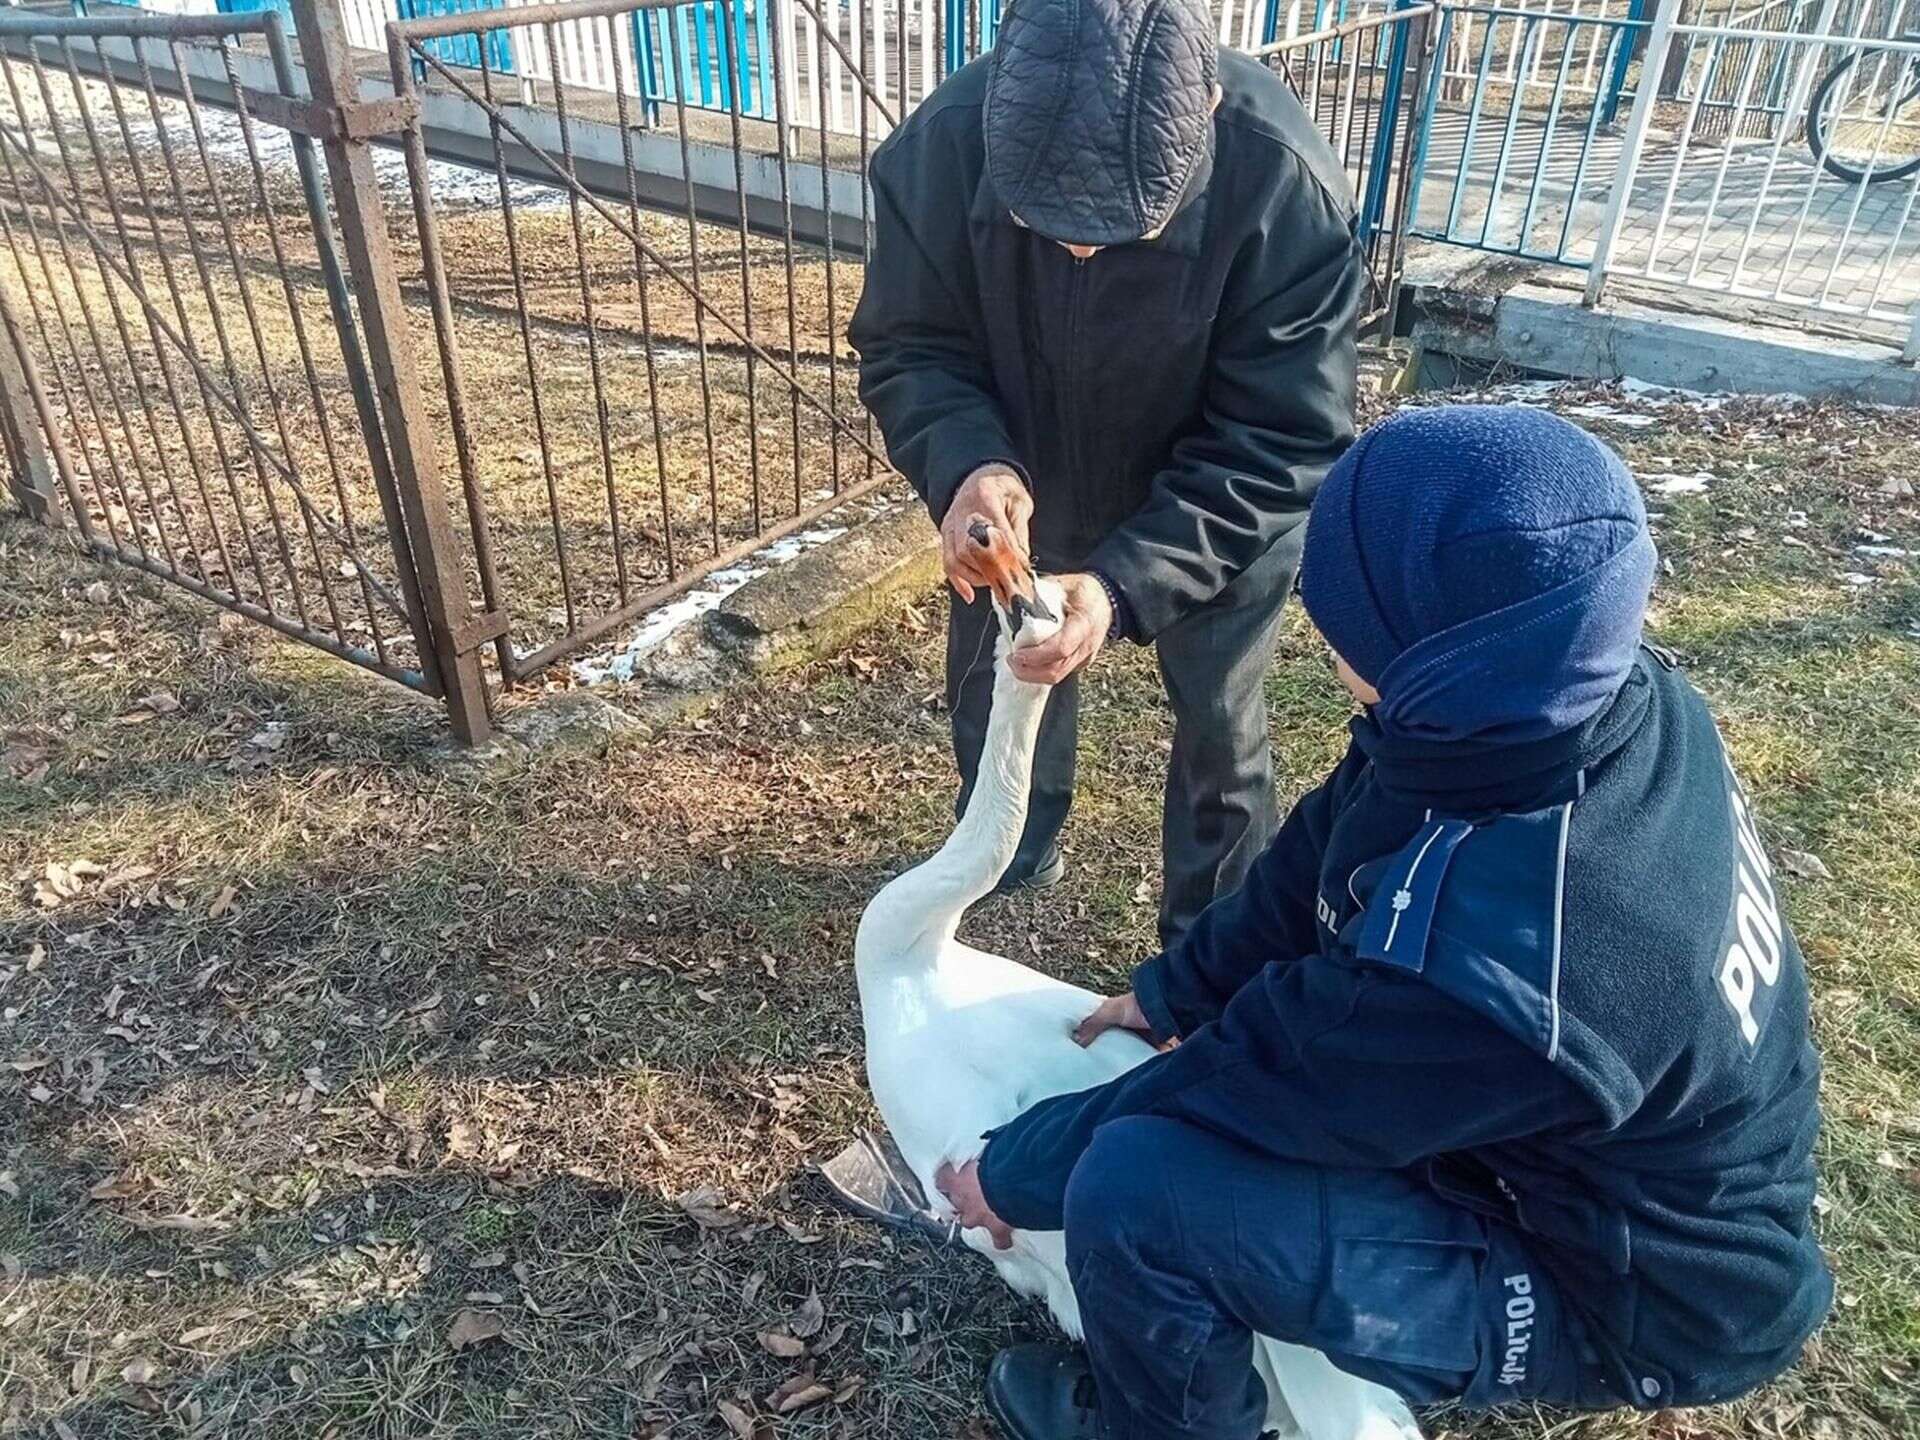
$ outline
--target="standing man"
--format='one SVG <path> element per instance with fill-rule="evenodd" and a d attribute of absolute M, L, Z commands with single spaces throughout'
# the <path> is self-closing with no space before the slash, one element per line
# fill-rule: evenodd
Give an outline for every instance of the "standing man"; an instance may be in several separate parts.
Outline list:
<path fill-rule="evenodd" d="M 1060 836 L 1074 789 L 1078 672 L 1115 639 L 1155 645 L 1176 725 L 1164 809 L 1162 940 L 1171 945 L 1213 897 L 1236 888 L 1277 827 L 1263 686 L 1313 489 L 1351 439 L 1355 373 L 1354 325 L 1362 280 L 1351 197 L 1340 167 L 1285 82 L 1252 60 L 1217 47 L 1214 22 L 1198 0 L 1014 0 L 993 53 L 950 76 L 877 151 L 871 165 L 877 240 L 850 336 L 861 357 L 861 392 L 900 467 L 940 524 L 946 573 L 960 599 L 951 608 L 946 675 L 964 812 L 983 744 L 991 695 L 994 621 L 966 535 L 977 518 L 998 527 L 1062 582 L 1068 601 L 1060 635 L 1014 662 L 1024 678 L 1058 684 L 1041 730 L 1027 831 L 1001 889 L 1047 887 L 1061 876 Z"/>

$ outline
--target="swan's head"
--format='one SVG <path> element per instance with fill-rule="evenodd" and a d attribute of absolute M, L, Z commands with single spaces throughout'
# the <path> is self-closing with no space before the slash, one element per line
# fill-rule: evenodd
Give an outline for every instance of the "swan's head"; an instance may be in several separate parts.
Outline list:
<path fill-rule="evenodd" d="M 1064 591 L 1056 581 L 1047 577 L 1035 577 L 1032 583 L 1033 593 L 1029 600 L 1016 595 L 1010 605 L 1003 608 L 996 604 L 1010 648 L 1019 649 L 1039 644 L 1059 632 L 1065 609 Z"/>
<path fill-rule="evenodd" d="M 1005 634 L 1015 646 L 1037 644 L 1057 631 L 1063 610 L 1063 595 L 1056 583 L 1036 577 L 1025 557 L 998 528 L 982 520 L 974 520 L 968 531 L 969 539 L 979 552 L 978 559 L 991 576 L 990 593 Z"/>
<path fill-rule="evenodd" d="M 1017 645 L 1034 645 L 1060 628 L 1060 587 L 1034 576 L 1033 567 L 999 528 L 982 520 L 973 520 L 966 534 L 978 552 L 975 558 L 990 577 L 989 588 L 993 593 L 993 608 L 1000 618 L 1000 627 Z M 1036 626 L 1048 626 L 1042 635 Z"/>

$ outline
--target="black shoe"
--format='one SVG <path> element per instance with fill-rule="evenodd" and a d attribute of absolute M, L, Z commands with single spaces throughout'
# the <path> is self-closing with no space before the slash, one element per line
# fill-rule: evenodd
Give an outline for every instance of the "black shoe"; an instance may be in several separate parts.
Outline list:
<path fill-rule="evenodd" d="M 1011 871 L 1004 875 L 995 887 L 993 894 L 1002 896 L 1043 891 L 1058 885 L 1064 877 L 1065 869 L 1064 856 L 1057 846 L 1049 850 L 1035 869 L 1025 875 L 1017 875 Z"/>
<path fill-rule="evenodd" d="M 1100 1440 L 1102 1432 L 1096 1387 L 1083 1351 L 1056 1344 L 1031 1343 L 1012 1347 L 998 1353 L 990 1367 L 984 1392 L 987 1409 L 1007 1440 Z"/>

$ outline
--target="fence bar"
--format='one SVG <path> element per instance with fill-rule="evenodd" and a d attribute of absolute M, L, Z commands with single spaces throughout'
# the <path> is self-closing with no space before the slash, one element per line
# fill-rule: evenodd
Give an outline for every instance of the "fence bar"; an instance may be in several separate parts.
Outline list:
<path fill-rule="evenodd" d="M 0 346 L 0 433 L 4 438 L 9 466 L 9 485 L 25 513 L 33 520 L 50 526 L 59 524 L 53 479 L 39 413 L 33 403 L 26 367 L 33 361 L 9 298 L 9 286 L 0 283 L 0 322 L 7 334 Z M 69 496 L 83 534 L 91 535 L 86 508 L 76 489 Z"/>
<path fill-rule="evenodd" d="M 1615 178 L 1610 190 L 1587 280 L 1583 303 L 1588 307 L 1596 306 L 1602 297 L 1610 259 L 1616 245 L 1660 86 L 1650 78 L 1660 73 L 1670 52 L 1679 0 L 1662 0 L 1653 24 Z"/>
<path fill-rule="evenodd" d="M 365 139 L 328 139 L 324 146 L 382 406 L 423 605 L 416 623 L 423 665 L 447 705 L 455 735 L 468 743 L 485 739 L 492 731 L 477 644 L 464 639 L 474 622 L 439 469 L 431 421 L 424 408 L 370 145 Z M 293 9 L 306 72 L 316 103 L 337 108 L 359 103 L 359 79 L 347 39 L 340 0 L 306 0 Z"/>

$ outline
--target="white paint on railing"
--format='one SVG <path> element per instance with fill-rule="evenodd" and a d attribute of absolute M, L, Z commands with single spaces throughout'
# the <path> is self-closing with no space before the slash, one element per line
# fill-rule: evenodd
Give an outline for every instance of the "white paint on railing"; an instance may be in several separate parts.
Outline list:
<path fill-rule="evenodd" d="M 1597 299 L 1610 273 L 1891 325 L 1909 353 L 1920 347 L 1920 227 L 1914 225 L 1920 170 L 1888 180 L 1887 174 L 1920 155 L 1911 117 L 1876 99 L 1883 84 L 1902 85 L 1920 62 L 1920 41 L 1888 39 L 1862 6 L 1842 17 L 1838 0 L 1824 0 L 1810 30 L 1788 33 L 1730 23 L 1674 24 L 1664 14 L 1651 36 L 1644 70 L 1651 75 L 1679 72 L 1675 97 L 1685 105 L 1674 132 L 1650 134 L 1654 86 L 1638 96 L 1588 286 L 1589 300 Z M 1838 174 L 1815 157 L 1807 140 L 1809 101 L 1824 92 L 1837 116 L 1852 113 L 1859 147 L 1840 158 L 1859 178 Z M 1756 92 L 1762 40 L 1771 46 L 1769 63 L 1790 80 L 1772 107 Z M 1736 91 L 1708 100 L 1713 78 L 1743 46 L 1747 53 Z M 1707 102 L 1730 109 L 1731 123 L 1706 136 L 1696 122 Z M 1636 229 L 1631 261 L 1618 243 L 1623 223 Z M 1766 118 L 1765 139 L 1747 139 L 1748 120 Z M 1848 59 L 1853 67 L 1831 88 L 1821 82 Z M 1787 13 L 1784 6 L 1768 6 L 1769 19 Z M 1837 124 L 1829 123 L 1829 146 L 1837 145 Z"/>

